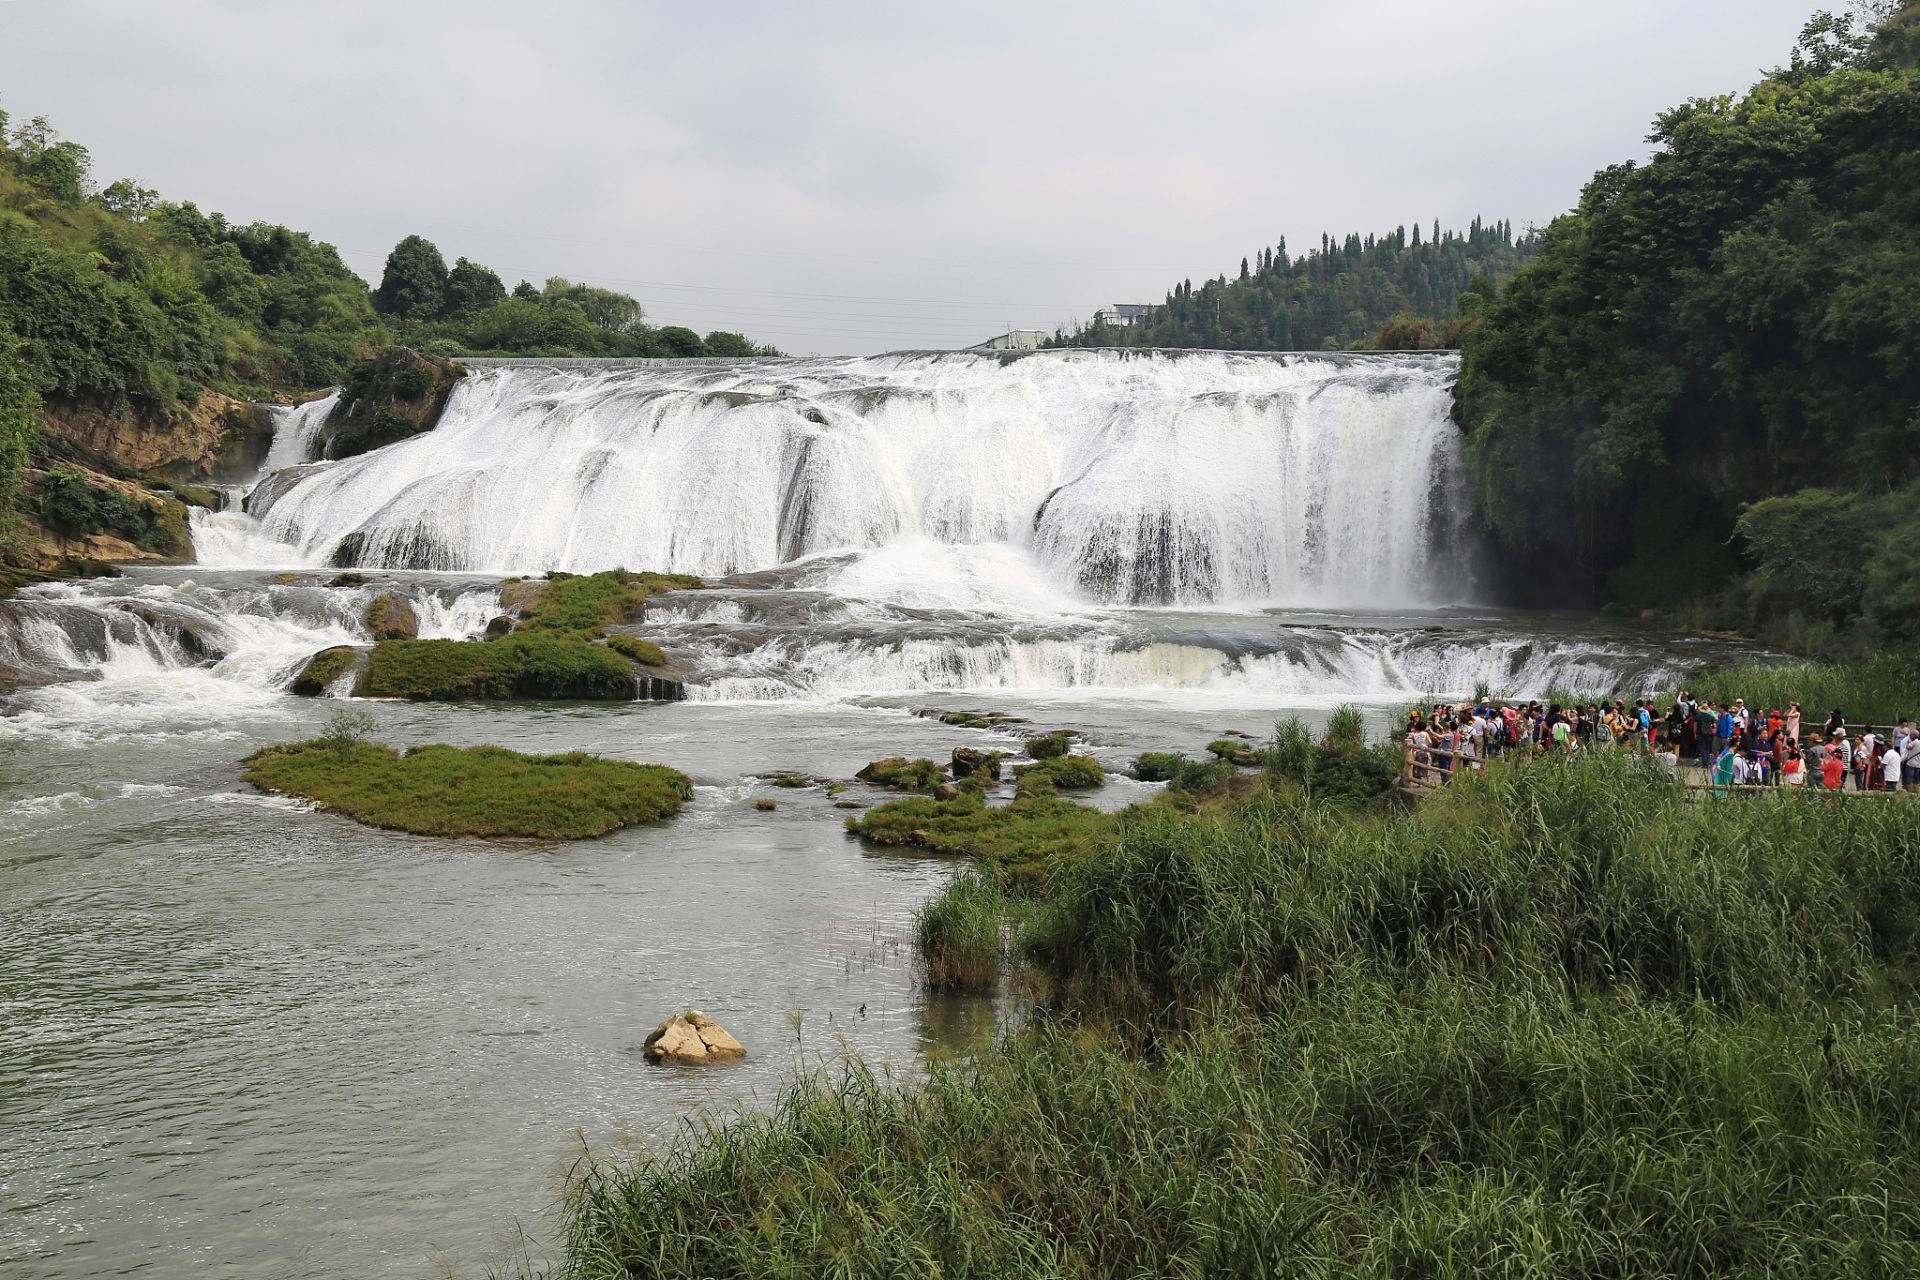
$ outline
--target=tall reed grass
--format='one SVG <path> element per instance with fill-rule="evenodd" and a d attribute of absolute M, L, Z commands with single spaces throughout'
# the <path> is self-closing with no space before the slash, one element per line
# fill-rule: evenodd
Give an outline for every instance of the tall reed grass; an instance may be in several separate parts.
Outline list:
<path fill-rule="evenodd" d="M 1604 756 L 1499 765 L 1402 815 L 1357 815 L 1283 789 L 1225 814 L 1136 813 L 1058 872 L 1020 942 L 1050 992 L 1039 1022 L 903 1088 L 859 1065 L 799 1082 L 773 1111 L 693 1124 L 670 1150 L 631 1164 L 582 1164 L 567 1196 L 568 1274 L 586 1278 L 649 1276 L 1895 1276 L 1920 1265 L 1920 1032 L 1912 1010 L 1920 940 L 1920 805 L 1779 798 L 1686 800 L 1644 761 Z"/>
<path fill-rule="evenodd" d="M 994 885 L 977 873 L 964 873 L 949 883 L 943 891 L 917 909 L 914 919 L 914 948 L 916 963 L 926 985 L 932 990 L 991 995 L 999 985 L 1004 950 L 1001 919 L 1002 895 Z"/>
<path fill-rule="evenodd" d="M 1920 715 L 1920 655 L 1911 650 L 1886 652 L 1858 662 L 1796 662 L 1774 665 L 1748 662 L 1694 676 L 1687 687 L 1698 696 L 1724 705 L 1740 697 L 1751 708 L 1785 709 L 1791 701 L 1799 702 L 1807 719 L 1823 721 L 1831 711 L 1838 709 L 1850 723 L 1888 725 Z"/>

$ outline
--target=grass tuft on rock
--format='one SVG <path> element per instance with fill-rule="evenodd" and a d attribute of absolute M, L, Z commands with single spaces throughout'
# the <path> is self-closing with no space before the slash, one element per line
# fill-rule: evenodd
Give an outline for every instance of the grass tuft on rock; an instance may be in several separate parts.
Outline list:
<path fill-rule="evenodd" d="M 974 994 L 992 994 L 999 985 L 1004 951 L 1001 924 L 1002 895 L 994 885 L 978 874 L 964 874 L 952 881 L 943 891 L 917 909 L 914 919 L 914 951 L 922 981 L 930 990 Z"/>
<path fill-rule="evenodd" d="M 460 748 L 437 744 L 414 747 L 404 753 L 374 742 L 330 738 L 263 748 L 245 759 L 245 779 L 261 790 L 298 796 L 367 825 L 424 835 L 577 839 L 671 816 L 692 796 L 686 776 L 668 767 L 605 759 L 580 752 L 533 757 L 495 746 Z"/>
<path fill-rule="evenodd" d="M 694 576 L 632 572 L 620 568 L 590 575 L 551 573 L 521 625 L 525 630 L 566 632 L 597 636 L 602 628 L 635 620 L 649 595 L 679 588 L 696 588 L 705 584 Z"/>
<path fill-rule="evenodd" d="M 1044 882 L 1054 861 L 1072 859 L 1092 839 L 1113 829 L 1114 817 L 1095 809 L 1046 794 L 1018 800 L 1003 807 L 988 807 L 976 790 L 963 790 L 952 801 L 913 797 L 880 805 L 860 816 L 846 818 L 846 830 L 881 845 L 916 846 L 935 853 L 962 855 L 979 859 L 992 871 L 1006 876 L 1010 885 L 1030 887 Z"/>
<path fill-rule="evenodd" d="M 607 647 L 636 663 L 652 667 L 662 667 L 666 661 L 664 653 L 655 643 L 624 635 L 615 635 L 607 638 Z"/>

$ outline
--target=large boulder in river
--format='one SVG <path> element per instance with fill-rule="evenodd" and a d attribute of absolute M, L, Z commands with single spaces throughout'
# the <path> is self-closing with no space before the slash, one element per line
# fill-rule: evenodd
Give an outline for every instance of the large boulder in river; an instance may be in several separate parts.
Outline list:
<path fill-rule="evenodd" d="M 418 619 L 411 602 L 407 597 L 390 592 L 376 597 L 368 607 L 365 619 L 366 628 L 375 640 L 413 640 L 418 638 L 419 630 Z"/>
<path fill-rule="evenodd" d="M 649 1061 L 682 1065 L 707 1064 L 737 1060 L 745 1056 L 745 1047 L 710 1018 L 697 1010 L 681 1015 L 676 1015 L 662 1022 L 645 1041 L 644 1052 Z"/>

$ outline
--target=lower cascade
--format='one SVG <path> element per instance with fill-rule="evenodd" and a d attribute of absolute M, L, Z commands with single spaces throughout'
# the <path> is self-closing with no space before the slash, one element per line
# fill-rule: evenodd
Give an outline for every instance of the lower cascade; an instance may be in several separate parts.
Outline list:
<path fill-rule="evenodd" d="M 1438 353 L 1345 355 L 1128 352 L 1111 350 L 752 360 L 720 364 L 476 361 L 433 431 L 359 457 L 284 472 L 248 502 L 265 541 L 306 565 L 475 571 L 596 571 L 621 565 L 717 576 L 792 564 L 835 551 L 879 556 L 887 576 L 938 594 L 962 559 L 1010 558 L 1035 592 L 1065 601 L 1113 605 L 1444 603 L 1466 596 L 1471 552 L 1457 428 L 1448 419 L 1456 357 Z M 289 414 L 272 461 L 285 464 L 313 439 L 322 409 Z"/>

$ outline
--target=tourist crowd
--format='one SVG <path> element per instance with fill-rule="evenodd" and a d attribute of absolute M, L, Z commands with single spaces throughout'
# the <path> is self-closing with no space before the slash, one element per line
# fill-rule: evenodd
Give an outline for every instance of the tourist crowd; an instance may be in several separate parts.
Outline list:
<path fill-rule="evenodd" d="M 1807 722 L 1797 702 L 1775 710 L 1749 709 L 1742 699 L 1722 706 L 1683 691 L 1664 711 L 1650 698 L 1570 705 L 1531 703 L 1515 705 L 1485 700 L 1468 707 L 1443 705 L 1411 713 L 1403 742 L 1415 782 L 1445 781 L 1454 770 L 1514 751 L 1573 753 L 1594 750 L 1645 750 L 1664 760 L 1676 774 L 1684 765 L 1698 770 L 1714 786 L 1781 785 L 1871 791 L 1912 789 L 1920 778 L 1920 738 L 1909 719 L 1892 728 L 1849 727 L 1837 710 L 1821 724 Z"/>

